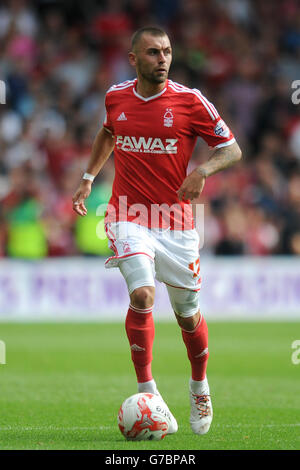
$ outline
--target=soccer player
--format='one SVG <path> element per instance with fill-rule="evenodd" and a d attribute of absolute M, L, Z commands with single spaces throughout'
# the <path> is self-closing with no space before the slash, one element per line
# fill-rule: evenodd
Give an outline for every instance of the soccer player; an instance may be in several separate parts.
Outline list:
<path fill-rule="evenodd" d="M 111 87 L 106 94 L 106 118 L 94 141 L 88 166 L 78 189 L 73 198 L 73 209 L 81 216 L 86 215 L 85 199 L 89 196 L 93 180 L 114 150 L 115 178 L 105 220 L 106 233 L 115 255 L 106 260 L 106 267 L 118 267 L 127 284 L 130 300 L 125 326 L 138 383 L 138 391 L 159 394 L 151 369 L 154 328 L 152 313 L 155 294 L 154 278 L 165 283 L 173 309 L 183 337 L 191 367 L 189 389 L 191 410 L 190 422 L 193 433 L 204 434 L 210 429 L 213 413 L 210 392 L 206 374 L 208 355 L 208 331 L 205 319 L 199 308 L 200 271 L 199 256 L 199 237 L 194 225 L 190 201 L 199 197 L 209 176 L 232 165 L 241 158 L 241 151 L 232 133 L 219 115 L 215 107 L 196 89 L 191 89 L 167 79 L 172 57 L 171 43 L 167 35 L 161 28 L 147 27 L 139 29 L 133 36 L 129 62 L 136 70 L 137 78 Z M 212 157 L 186 176 L 187 167 L 198 136 L 204 139 L 209 146 L 215 148 Z M 176 420 L 170 411 L 170 433 L 176 432 L 178 427 Z"/>

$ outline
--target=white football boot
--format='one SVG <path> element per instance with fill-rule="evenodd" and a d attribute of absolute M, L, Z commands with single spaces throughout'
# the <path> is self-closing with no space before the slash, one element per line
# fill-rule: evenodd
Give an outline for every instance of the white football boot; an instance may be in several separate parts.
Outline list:
<path fill-rule="evenodd" d="M 206 388 L 202 391 L 197 392 L 192 390 L 190 381 L 190 402 L 191 408 L 190 419 L 190 423 L 192 430 L 195 434 L 202 435 L 206 434 L 209 430 L 212 421 L 213 415 L 213 411 L 211 399 L 209 391 L 208 383 Z"/>
<path fill-rule="evenodd" d="M 154 380 L 152 381 L 146 382 L 138 384 L 138 389 L 139 393 L 151 393 L 158 396 L 162 401 L 166 408 L 168 415 L 167 417 L 169 422 L 169 425 L 167 434 L 172 434 L 176 433 L 178 429 L 178 425 L 176 420 L 175 418 L 169 409 L 166 403 L 163 399 L 156 386 L 156 384 Z"/>

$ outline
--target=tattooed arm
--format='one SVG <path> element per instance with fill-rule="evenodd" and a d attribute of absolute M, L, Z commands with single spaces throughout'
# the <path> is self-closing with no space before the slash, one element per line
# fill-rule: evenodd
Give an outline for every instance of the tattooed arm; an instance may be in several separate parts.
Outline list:
<path fill-rule="evenodd" d="M 237 143 L 236 142 L 229 146 L 216 149 L 209 160 L 198 167 L 186 177 L 181 186 L 177 192 L 180 200 L 184 199 L 188 199 L 192 200 L 199 197 L 204 187 L 205 181 L 207 177 L 212 175 L 231 166 L 241 159 L 242 153 Z"/>

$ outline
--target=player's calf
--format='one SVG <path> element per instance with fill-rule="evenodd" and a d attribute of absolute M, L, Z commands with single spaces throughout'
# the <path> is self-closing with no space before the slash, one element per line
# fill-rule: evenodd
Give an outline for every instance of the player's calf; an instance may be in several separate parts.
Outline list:
<path fill-rule="evenodd" d="M 199 310 L 195 315 L 193 315 L 190 317 L 184 317 L 179 315 L 175 313 L 175 315 L 177 322 L 181 329 L 187 332 L 192 332 L 196 328 L 199 323 L 200 317 L 201 315 Z"/>
<path fill-rule="evenodd" d="M 151 370 L 152 356 L 152 350 L 155 332 L 152 314 L 152 307 L 145 309 L 140 309 L 130 306 L 128 310 L 125 323 L 125 327 L 131 350 L 131 356 L 135 369 L 138 383 L 147 382 L 153 379 Z"/>

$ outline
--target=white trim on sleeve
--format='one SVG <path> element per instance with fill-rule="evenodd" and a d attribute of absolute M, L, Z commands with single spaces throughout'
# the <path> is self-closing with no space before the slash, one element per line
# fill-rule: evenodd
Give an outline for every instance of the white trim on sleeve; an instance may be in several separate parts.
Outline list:
<path fill-rule="evenodd" d="M 220 148 L 229 146 L 236 142 L 236 140 L 237 139 L 233 138 L 232 139 L 226 142 L 222 143 L 219 144 L 214 147 L 215 148 Z"/>

